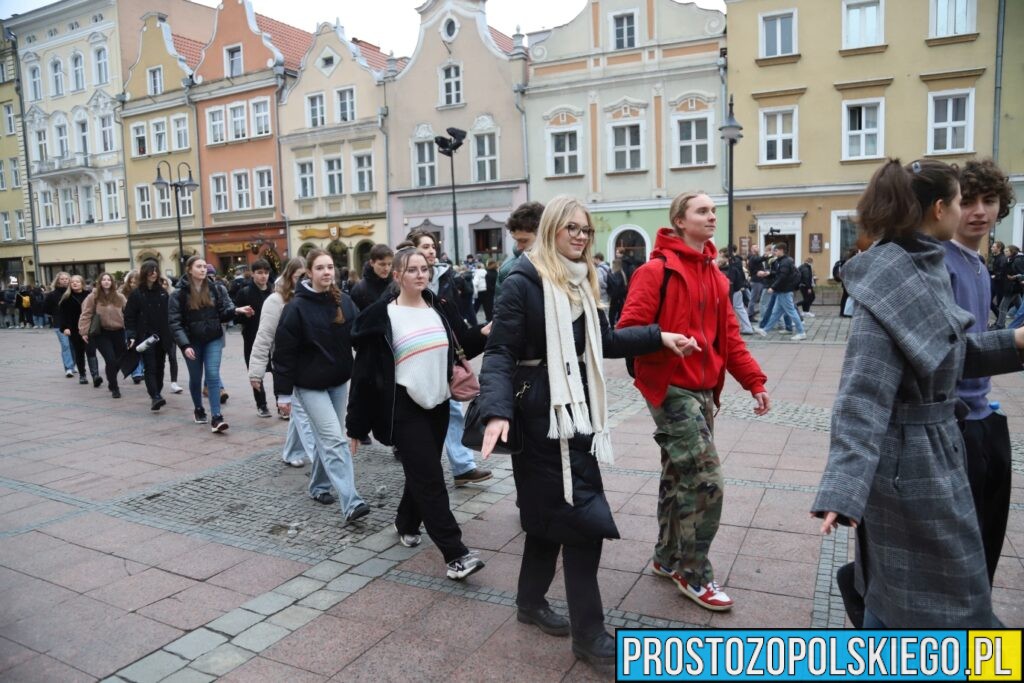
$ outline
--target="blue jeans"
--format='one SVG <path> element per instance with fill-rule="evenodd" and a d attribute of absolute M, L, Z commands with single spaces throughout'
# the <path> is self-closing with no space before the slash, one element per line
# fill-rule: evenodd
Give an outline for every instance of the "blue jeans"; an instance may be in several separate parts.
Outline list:
<path fill-rule="evenodd" d="M 453 399 L 449 401 L 450 406 L 449 410 L 450 416 L 444 445 L 450 464 L 453 477 L 464 474 L 476 468 L 473 451 L 462 445 L 462 438 L 465 427 L 465 422 L 461 403 Z"/>
<path fill-rule="evenodd" d="M 792 292 L 776 292 L 774 298 L 775 300 L 769 318 L 761 323 L 761 327 L 767 331 L 771 331 L 784 315 L 792 320 L 797 333 L 802 334 L 805 332 L 803 324 L 796 310 Z"/>
<path fill-rule="evenodd" d="M 1014 318 L 1008 327 L 1012 329 L 1015 329 L 1021 326 L 1024 322 L 1024 304 L 1018 307 L 1016 314 Z"/>
<path fill-rule="evenodd" d="M 58 329 L 53 329 L 60 343 L 62 360 L 65 371 L 74 371 L 75 367 L 75 361 L 71 349 L 70 339 L 62 333 L 62 331 Z"/>
<path fill-rule="evenodd" d="M 862 629 L 879 630 L 888 628 L 875 614 L 868 609 L 865 609 Z"/>
<path fill-rule="evenodd" d="M 189 373 L 189 388 L 194 406 L 197 410 L 202 409 L 202 392 L 204 371 L 209 388 L 208 397 L 212 416 L 221 416 L 220 397 L 220 365 L 224 344 L 223 337 L 204 343 L 196 343 L 192 345 L 195 355 L 195 360 L 184 359 Z"/>
<path fill-rule="evenodd" d="M 338 493 L 342 514 L 347 517 L 356 507 L 364 502 L 356 490 L 354 473 L 353 460 L 343 426 L 346 412 L 349 388 L 347 383 L 325 390 L 313 390 L 294 387 L 293 400 L 297 397 L 309 418 L 309 422 L 316 436 L 317 456 L 314 461 L 310 491 L 326 478 Z"/>
<path fill-rule="evenodd" d="M 282 460 L 288 462 L 300 462 L 304 459 L 308 459 L 314 466 L 308 489 L 311 497 L 315 497 L 321 493 L 330 491 L 331 484 L 324 468 L 316 466 L 318 462 L 318 448 L 315 433 L 300 399 L 297 395 L 292 395 L 290 419 L 285 443 L 282 455 Z"/>
<path fill-rule="evenodd" d="M 45 315 L 33 315 L 33 323 L 35 327 L 40 328 L 45 327 Z"/>
<path fill-rule="evenodd" d="M 768 294 L 765 292 L 762 296 L 761 302 L 760 321 L 760 326 L 763 330 L 765 327 L 764 323 L 770 318 L 775 306 L 777 293 Z M 784 315 L 785 328 L 787 332 L 791 332 L 793 328 L 793 323 L 789 315 Z"/>

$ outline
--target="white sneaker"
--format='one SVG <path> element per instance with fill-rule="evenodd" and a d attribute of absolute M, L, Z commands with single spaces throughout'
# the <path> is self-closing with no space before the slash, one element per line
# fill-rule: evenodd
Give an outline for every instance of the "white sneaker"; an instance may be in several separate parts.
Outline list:
<path fill-rule="evenodd" d="M 178 394 L 182 393 L 183 392 L 183 388 L 175 382 L 171 382 L 171 389 L 173 393 Z"/>
<path fill-rule="evenodd" d="M 801 341 L 806 339 L 807 337 L 806 333 L 799 333 L 789 338 L 793 341 Z"/>
<path fill-rule="evenodd" d="M 399 536 L 400 543 L 404 546 L 411 548 L 420 545 L 422 539 L 420 534 L 401 534 L 398 530 L 397 525 L 394 525 L 394 530 Z"/>
<path fill-rule="evenodd" d="M 803 314 L 803 317 L 807 317 L 814 318 L 815 316 L 815 314 L 810 312 L 807 312 Z"/>
<path fill-rule="evenodd" d="M 474 573 L 484 568 L 484 562 L 472 554 L 468 554 L 447 564 L 446 569 L 447 578 L 454 580 L 461 580 Z"/>
<path fill-rule="evenodd" d="M 754 333 L 762 337 L 767 337 L 767 332 L 762 328 L 758 326 L 757 326 L 752 329 L 754 329 Z"/>

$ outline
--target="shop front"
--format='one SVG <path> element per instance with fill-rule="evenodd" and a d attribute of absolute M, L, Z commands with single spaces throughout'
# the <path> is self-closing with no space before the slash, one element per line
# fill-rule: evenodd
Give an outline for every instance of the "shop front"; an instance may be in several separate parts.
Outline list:
<path fill-rule="evenodd" d="M 219 275 L 230 276 L 234 274 L 238 266 L 246 266 L 261 258 L 269 262 L 273 273 L 280 273 L 289 256 L 286 231 L 283 225 L 262 225 L 225 229 L 205 229 L 205 260 L 214 267 Z"/>
<path fill-rule="evenodd" d="M 360 275 L 374 244 L 387 242 L 386 224 L 381 220 L 364 220 L 362 221 L 342 221 L 314 224 L 293 228 L 293 245 L 295 254 L 304 258 L 312 249 L 322 249 L 331 254 L 337 271 L 346 268 Z"/>

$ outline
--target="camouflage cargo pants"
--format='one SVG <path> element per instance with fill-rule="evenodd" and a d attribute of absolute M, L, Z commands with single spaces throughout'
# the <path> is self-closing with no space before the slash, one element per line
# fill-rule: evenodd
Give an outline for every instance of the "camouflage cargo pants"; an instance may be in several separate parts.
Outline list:
<path fill-rule="evenodd" d="M 713 440 L 714 401 L 711 391 L 693 391 L 671 386 L 661 407 L 648 405 L 657 427 L 654 437 L 661 448 L 662 471 L 658 507 L 659 539 L 654 552 L 654 560 L 667 569 L 681 572 L 692 585 L 704 585 L 714 579 L 713 569 L 708 558 L 710 546 L 719 528 L 723 502 L 724 484 L 717 452 Z"/>

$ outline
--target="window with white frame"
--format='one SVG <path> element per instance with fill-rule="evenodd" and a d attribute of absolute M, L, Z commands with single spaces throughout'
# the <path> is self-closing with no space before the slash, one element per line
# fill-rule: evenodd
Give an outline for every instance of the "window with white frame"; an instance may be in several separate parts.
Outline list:
<path fill-rule="evenodd" d="M 254 136 L 258 136 L 269 135 L 271 131 L 271 124 L 269 104 L 269 100 L 264 99 L 254 100 L 251 103 Z"/>
<path fill-rule="evenodd" d="M 38 130 L 35 134 L 35 141 L 36 161 L 45 161 L 48 157 L 48 152 L 47 135 L 45 130 Z"/>
<path fill-rule="evenodd" d="M 843 0 L 843 49 L 851 49 L 884 44 L 884 0 Z"/>
<path fill-rule="evenodd" d="M 245 138 L 247 129 L 246 105 L 243 103 L 235 105 L 231 105 L 228 109 L 230 123 L 231 139 L 236 140 Z"/>
<path fill-rule="evenodd" d="M 29 68 L 29 93 L 31 101 L 39 101 L 42 97 L 42 93 L 41 72 L 39 66 L 33 66 Z"/>
<path fill-rule="evenodd" d="M 12 239 L 10 219 L 9 218 L 9 213 L 5 211 L 6 212 L 0 212 L 0 223 L 2 223 L 3 239 L 8 242 Z"/>
<path fill-rule="evenodd" d="M 949 91 L 929 93 L 929 130 L 928 153 L 969 152 L 973 150 L 973 111 L 974 89 L 969 90 Z"/>
<path fill-rule="evenodd" d="M 327 195 L 339 195 L 343 194 L 343 165 L 341 157 L 329 158 L 324 160 L 324 168 L 326 191 Z"/>
<path fill-rule="evenodd" d="M 168 152 L 167 127 L 166 119 L 159 119 L 151 122 L 150 127 L 152 135 L 152 152 L 156 154 Z"/>
<path fill-rule="evenodd" d="M 64 95 L 64 78 L 63 65 L 60 60 L 53 60 L 50 65 L 51 71 L 51 96 L 58 97 Z"/>
<path fill-rule="evenodd" d="M 23 210 L 15 210 L 17 235 L 17 239 L 26 239 L 26 225 Z"/>
<path fill-rule="evenodd" d="M 63 188 L 60 190 L 61 204 L 61 208 L 64 225 L 72 225 L 78 222 L 75 214 L 76 205 L 73 188 Z"/>
<path fill-rule="evenodd" d="M 355 170 L 355 186 L 354 191 L 358 193 L 365 193 L 372 192 L 374 188 L 373 169 L 373 157 L 372 153 L 358 153 L 353 155 L 353 163 Z"/>
<path fill-rule="evenodd" d="M 761 122 L 760 163 L 767 164 L 792 162 L 797 160 L 797 108 L 793 108 L 760 110 Z"/>
<path fill-rule="evenodd" d="M 88 120 L 80 120 L 76 122 L 76 133 L 78 151 L 83 154 L 88 154 L 90 146 L 89 143 L 89 139 Z"/>
<path fill-rule="evenodd" d="M 154 96 L 162 94 L 164 89 L 163 74 L 162 66 L 158 66 L 147 69 L 147 92 L 149 96 Z"/>
<path fill-rule="evenodd" d="M 350 122 L 355 120 L 355 93 L 353 88 L 344 88 L 336 91 L 337 113 L 337 122 Z"/>
<path fill-rule="evenodd" d="M 436 185 L 436 159 L 433 141 L 424 141 L 422 142 L 416 142 L 414 146 L 414 174 L 416 187 L 432 187 Z"/>
<path fill-rule="evenodd" d="M 225 142 L 226 138 L 225 122 L 224 117 L 224 110 L 221 106 L 217 108 L 212 108 L 207 111 L 208 144 L 216 144 Z"/>
<path fill-rule="evenodd" d="M 497 180 L 498 172 L 498 165 L 497 138 L 496 133 L 474 134 L 474 178 L 476 182 L 484 182 Z"/>
<path fill-rule="evenodd" d="M 192 216 L 194 211 L 193 202 L 192 191 L 186 188 L 182 188 L 179 192 L 178 196 L 179 206 L 179 216 Z"/>
<path fill-rule="evenodd" d="M 132 156 L 143 156 L 147 154 L 147 136 L 145 123 L 138 123 L 131 126 L 132 152 Z"/>
<path fill-rule="evenodd" d="M 702 113 L 697 115 L 688 115 L 676 117 L 674 121 L 674 134 L 676 145 L 676 152 L 673 164 L 679 167 L 702 166 L 713 163 L 711 133 L 713 129 L 713 115 L 708 113 Z"/>
<path fill-rule="evenodd" d="M 96 84 L 105 84 L 109 82 L 109 58 L 107 48 L 101 47 L 94 51 L 95 68 Z"/>
<path fill-rule="evenodd" d="M 248 171 L 237 171 L 232 174 L 233 198 L 233 203 L 234 209 L 238 211 L 251 209 L 250 179 Z"/>
<path fill-rule="evenodd" d="M 301 199 L 316 197 L 315 187 L 314 170 L 313 161 L 309 160 L 307 161 L 300 161 L 296 163 L 297 193 L 297 197 Z"/>
<path fill-rule="evenodd" d="M 641 124 L 637 123 L 611 125 L 611 152 L 610 157 L 612 171 L 619 171 L 638 170 L 642 168 L 643 158 Z"/>
<path fill-rule="evenodd" d="M 969 34 L 976 31 L 977 0 L 930 0 L 930 33 L 932 37 L 942 37 Z"/>
<path fill-rule="evenodd" d="M 39 192 L 39 201 L 44 227 L 52 227 L 56 224 L 52 193 L 50 190 L 43 190 Z"/>
<path fill-rule="evenodd" d="M 96 215 L 95 206 L 94 189 L 92 185 L 84 185 L 79 187 L 79 196 L 81 204 L 81 214 L 85 221 L 91 222 L 95 220 Z"/>
<path fill-rule="evenodd" d="M 325 125 L 325 112 L 324 97 L 323 92 L 311 95 L 307 95 L 306 102 L 307 123 L 310 128 L 320 127 Z"/>
<path fill-rule="evenodd" d="M 273 181 L 272 170 L 268 168 L 254 170 L 256 194 L 256 203 L 258 208 L 271 208 L 274 206 Z"/>
<path fill-rule="evenodd" d="M 5 161 L 0 158 L 0 191 L 5 191 L 7 188 L 6 182 L 6 178 Z"/>
<path fill-rule="evenodd" d="M 157 218 L 164 219 L 172 217 L 172 189 L 168 186 L 158 186 L 156 189 L 156 202 L 157 210 L 156 212 Z"/>
<path fill-rule="evenodd" d="M 74 91 L 85 90 L 85 76 L 84 57 L 77 53 L 71 56 L 72 80 L 72 87 Z"/>
<path fill-rule="evenodd" d="M 104 152 L 111 152 L 115 150 L 114 123 L 113 115 L 108 114 L 100 116 L 101 150 Z"/>
<path fill-rule="evenodd" d="M 64 159 L 69 158 L 69 142 L 67 124 L 61 123 L 54 126 L 56 140 L 58 148 L 58 157 Z"/>
<path fill-rule="evenodd" d="M 243 66 L 242 59 L 242 46 L 233 46 L 225 48 L 225 73 L 227 77 L 237 77 L 242 75 Z"/>
<path fill-rule="evenodd" d="M 140 185 L 136 187 L 136 219 L 140 221 L 152 219 L 152 210 L 150 189 L 149 185 Z"/>
<path fill-rule="evenodd" d="M 215 213 L 220 212 L 225 212 L 229 210 L 228 198 L 227 179 L 226 174 L 215 174 L 210 177 L 211 189 L 211 211 Z"/>
<path fill-rule="evenodd" d="M 103 190 L 105 213 L 105 219 L 108 221 L 115 221 L 120 220 L 120 199 L 117 181 L 106 181 L 103 186 Z"/>
<path fill-rule="evenodd" d="M 461 66 L 452 64 L 442 68 L 441 80 L 442 88 L 442 101 L 443 105 L 454 105 L 462 103 L 462 81 Z"/>
<path fill-rule="evenodd" d="M 16 124 L 13 104 L 3 104 L 3 110 L 5 126 L 5 131 L 7 135 L 11 135 L 15 133 L 15 126 Z"/>
<path fill-rule="evenodd" d="M 612 15 L 612 23 L 614 43 L 614 49 L 618 50 L 629 49 L 636 47 L 636 15 L 632 12 L 624 13 Z"/>
<path fill-rule="evenodd" d="M 843 103 L 843 159 L 877 158 L 884 155 L 883 133 L 884 115 L 884 101 L 880 99 L 848 101 Z"/>
<path fill-rule="evenodd" d="M 17 157 L 13 157 L 9 159 L 10 163 L 11 184 L 12 188 L 17 188 L 21 186 L 19 161 Z"/>
<path fill-rule="evenodd" d="M 187 115 L 180 115 L 171 118 L 172 129 L 172 147 L 175 151 L 189 148 L 189 137 L 188 120 Z"/>
<path fill-rule="evenodd" d="M 566 131 L 550 131 L 549 139 L 550 174 L 554 176 L 567 175 L 579 175 L 580 169 L 579 132 L 574 130 Z"/>
<path fill-rule="evenodd" d="M 797 26 L 797 17 L 796 10 L 787 10 L 787 11 L 761 15 L 761 57 L 766 58 L 796 54 L 797 50 L 796 30 Z"/>

